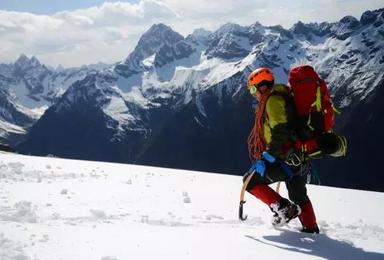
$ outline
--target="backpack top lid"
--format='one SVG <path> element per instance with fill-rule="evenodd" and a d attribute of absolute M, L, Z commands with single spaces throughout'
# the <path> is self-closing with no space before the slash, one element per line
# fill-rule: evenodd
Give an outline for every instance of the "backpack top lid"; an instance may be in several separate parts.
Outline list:
<path fill-rule="evenodd" d="M 298 66 L 291 69 L 288 76 L 288 80 L 291 86 L 294 87 L 298 84 L 309 82 L 318 81 L 320 80 L 320 78 L 312 66 L 308 65 L 301 65 L 303 66 Z"/>

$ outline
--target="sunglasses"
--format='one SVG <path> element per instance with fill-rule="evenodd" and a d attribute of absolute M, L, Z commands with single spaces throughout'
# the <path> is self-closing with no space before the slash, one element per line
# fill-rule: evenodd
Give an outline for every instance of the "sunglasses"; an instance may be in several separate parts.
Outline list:
<path fill-rule="evenodd" d="M 257 91 L 257 87 L 254 85 L 253 85 L 249 87 L 249 91 L 251 95 L 254 95 Z"/>
<path fill-rule="evenodd" d="M 251 95 L 254 95 L 258 90 L 262 95 L 264 92 L 268 87 L 264 85 L 259 87 L 255 86 L 257 85 L 253 85 L 248 88 Z"/>

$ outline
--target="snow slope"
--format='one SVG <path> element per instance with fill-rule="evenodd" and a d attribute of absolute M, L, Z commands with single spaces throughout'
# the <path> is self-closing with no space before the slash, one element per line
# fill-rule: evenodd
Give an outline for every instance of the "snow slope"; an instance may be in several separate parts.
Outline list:
<path fill-rule="evenodd" d="M 56 259 L 98 259 L 102 260 L 131 259 L 329 259 L 384 259 L 384 212 L 382 208 L 384 194 L 372 192 L 331 188 L 323 186 L 307 186 L 317 213 L 322 235 L 303 234 L 297 231 L 300 225 L 295 219 L 288 227 L 277 230 L 271 227 L 270 220 L 271 212 L 263 205 L 248 195 L 244 211 L 250 216 L 246 222 L 238 222 L 237 213 L 241 177 L 129 165 L 68 160 L 7 154 L 1 153 L 0 158 L 0 260 L 25 259 L 51 260 Z"/>

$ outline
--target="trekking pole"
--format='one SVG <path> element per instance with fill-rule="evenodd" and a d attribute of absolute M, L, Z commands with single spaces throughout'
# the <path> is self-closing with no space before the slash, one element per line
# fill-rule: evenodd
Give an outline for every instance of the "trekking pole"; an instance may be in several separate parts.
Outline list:
<path fill-rule="evenodd" d="M 248 175 L 248 176 L 243 183 L 243 184 L 240 195 L 239 212 L 239 218 L 241 221 L 245 221 L 247 219 L 247 215 L 244 216 L 243 213 L 243 203 L 244 205 L 246 201 L 244 200 L 245 192 L 246 188 L 252 177 L 255 172 L 253 171 L 252 173 Z"/>

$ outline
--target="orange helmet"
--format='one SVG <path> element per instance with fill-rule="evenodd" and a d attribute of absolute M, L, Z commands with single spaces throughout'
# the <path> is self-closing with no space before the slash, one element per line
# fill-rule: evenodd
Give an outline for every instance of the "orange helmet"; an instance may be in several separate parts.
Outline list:
<path fill-rule="evenodd" d="M 263 68 L 263 67 L 255 70 L 249 75 L 248 80 L 248 89 L 255 88 L 259 87 L 263 85 L 272 86 L 274 82 L 274 76 L 271 70 L 267 68 Z"/>

